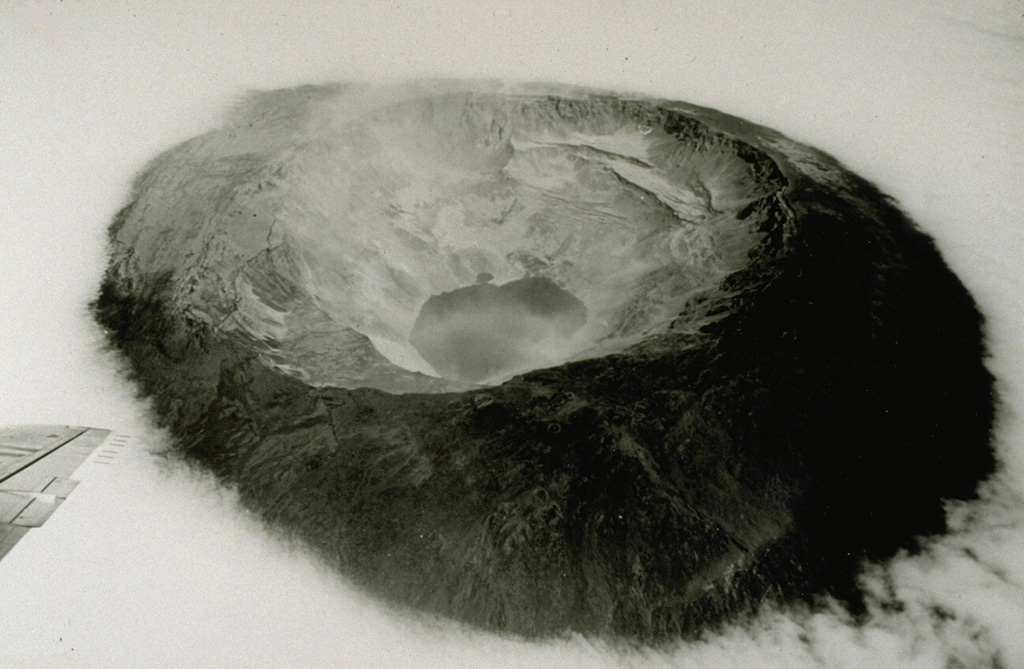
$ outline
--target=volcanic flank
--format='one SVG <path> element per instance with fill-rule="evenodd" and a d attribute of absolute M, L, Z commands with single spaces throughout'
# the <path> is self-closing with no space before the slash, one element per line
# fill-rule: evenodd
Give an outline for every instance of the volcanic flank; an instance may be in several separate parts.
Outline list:
<path fill-rule="evenodd" d="M 972 300 L 930 242 L 884 195 L 822 153 L 745 121 L 691 105 L 565 89 L 434 84 L 387 88 L 333 85 L 252 94 L 236 107 L 223 127 L 167 151 L 148 165 L 110 230 L 111 261 L 94 309 L 185 456 L 209 467 L 272 525 L 298 536 L 365 588 L 391 601 L 528 637 L 575 631 L 655 641 L 689 636 L 756 611 L 761 602 L 811 601 L 830 593 L 858 611 L 857 566 L 915 546 L 915 537 L 944 531 L 943 499 L 973 497 L 978 481 L 991 473 L 992 380 L 983 364 L 982 322 Z"/>

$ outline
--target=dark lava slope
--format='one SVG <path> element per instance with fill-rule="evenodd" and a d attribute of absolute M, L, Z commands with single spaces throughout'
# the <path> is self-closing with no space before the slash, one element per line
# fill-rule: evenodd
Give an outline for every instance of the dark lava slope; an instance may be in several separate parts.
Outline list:
<path fill-rule="evenodd" d="M 653 641 L 689 636 L 754 611 L 762 601 L 793 602 L 832 593 L 857 610 L 856 573 L 862 559 L 881 559 L 944 527 L 943 498 L 969 498 L 991 470 L 992 381 L 983 364 L 982 322 L 972 300 L 929 241 L 883 194 L 824 154 L 741 120 L 687 104 L 562 90 L 433 84 L 403 88 L 316 87 L 252 94 L 222 128 L 173 148 L 148 165 L 110 231 L 112 258 L 94 309 L 184 455 L 209 467 L 269 522 L 300 537 L 363 587 L 389 600 L 497 630 L 538 637 L 571 630 Z"/>

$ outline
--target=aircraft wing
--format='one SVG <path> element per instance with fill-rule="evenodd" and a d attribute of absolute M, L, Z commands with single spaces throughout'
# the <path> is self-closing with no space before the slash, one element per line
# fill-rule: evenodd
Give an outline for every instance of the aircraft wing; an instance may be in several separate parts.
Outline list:
<path fill-rule="evenodd" d="M 29 529 L 41 526 L 67 497 L 78 483 L 68 478 L 110 434 L 108 430 L 68 426 L 37 426 L 0 427 L 0 560 L 4 557 Z"/>

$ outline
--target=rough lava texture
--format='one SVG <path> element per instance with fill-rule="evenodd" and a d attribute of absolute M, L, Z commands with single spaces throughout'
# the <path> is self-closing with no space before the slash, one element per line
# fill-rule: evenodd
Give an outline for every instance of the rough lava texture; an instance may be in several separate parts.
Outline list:
<path fill-rule="evenodd" d="M 391 87 L 331 86 L 253 93 L 236 107 L 223 127 L 167 151 L 146 168 L 110 230 L 111 261 L 94 309 L 185 456 L 208 466 L 271 524 L 301 538 L 363 587 L 393 602 L 527 637 L 575 631 L 652 642 L 691 637 L 756 612 L 762 603 L 810 602 L 831 594 L 860 611 L 856 577 L 863 559 L 882 559 L 945 527 L 943 499 L 970 498 L 995 465 L 988 440 L 993 413 L 992 379 L 983 364 L 982 322 L 972 300 L 928 239 L 878 190 L 822 153 L 742 120 L 688 104 L 561 88 L 434 83 Z"/>

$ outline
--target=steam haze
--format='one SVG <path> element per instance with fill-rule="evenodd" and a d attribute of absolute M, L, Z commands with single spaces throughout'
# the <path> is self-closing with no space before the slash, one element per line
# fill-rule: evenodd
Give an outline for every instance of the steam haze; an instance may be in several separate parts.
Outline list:
<path fill-rule="evenodd" d="M 571 336 L 586 323 L 586 307 L 573 295 L 546 279 L 524 279 L 497 286 L 481 284 L 430 297 L 421 309 L 412 333 L 412 344 L 434 368 L 443 375 L 470 381 L 485 381 L 493 377 L 559 363 L 572 356 Z"/>
<path fill-rule="evenodd" d="M 107 428 L 132 436 L 133 449 L 109 467 L 86 464 L 78 490 L 45 527 L 30 533 L 0 564 L 0 667 L 336 666 L 863 667 L 1024 667 L 1024 422 L 1024 237 L 1020 194 L 1024 192 L 1024 5 L 1016 1 L 887 3 L 747 2 L 633 4 L 607 2 L 435 3 L 205 3 L 190 1 L 137 9 L 115 2 L 55 3 L 55 43 L 23 24 L 14 2 L 0 5 L 0 373 L 0 423 L 68 423 Z M 985 312 L 1000 402 L 995 443 L 1001 471 L 983 487 L 981 502 L 950 504 L 951 534 L 927 541 L 923 553 L 864 568 L 871 614 L 861 627 L 840 613 L 765 613 L 756 625 L 664 651 L 628 651 L 578 638 L 536 644 L 500 638 L 388 609 L 358 592 L 286 539 L 268 533 L 207 476 L 150 456 L 166 444 L 86 311 L 104 268 L 105 229 L 127 197 L 132 177 L 158 152 L 218 125 L 224 111 L 246 91 L 344 80 L 379 80 L 426 76 L 551 81 L 645 93 L 719 108 L 823 149 L 888 193 L 929 233 Z"/>

